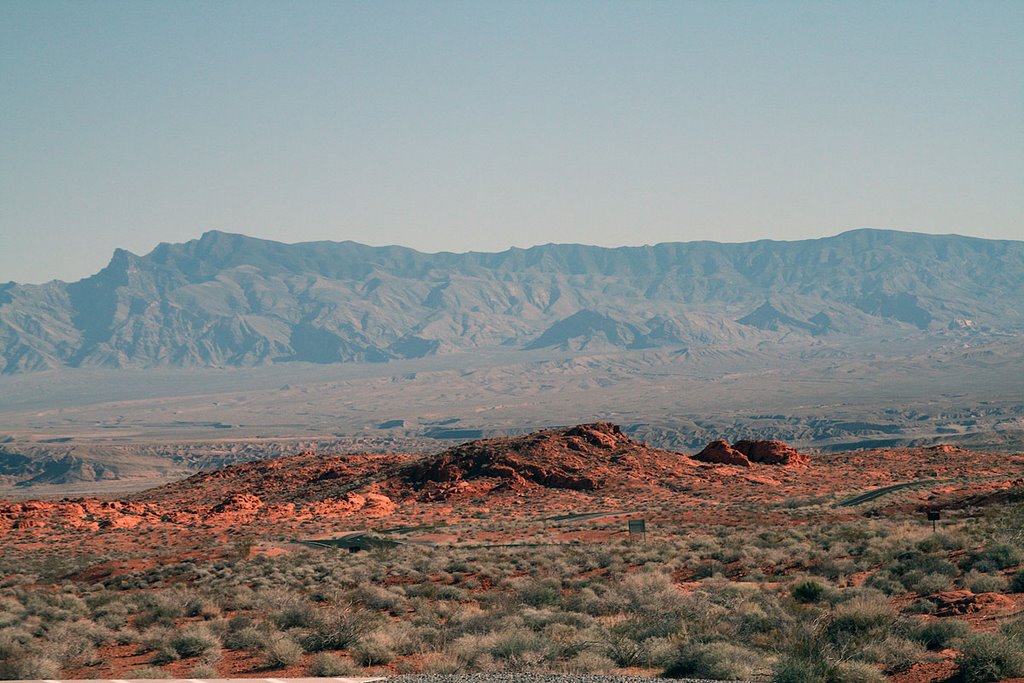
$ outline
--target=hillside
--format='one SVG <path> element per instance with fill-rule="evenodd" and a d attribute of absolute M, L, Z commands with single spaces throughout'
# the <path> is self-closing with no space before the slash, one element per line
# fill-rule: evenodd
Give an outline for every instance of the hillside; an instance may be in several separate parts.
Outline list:
<path fill-rule="evenodd" d="M 695 242 L 612 249 L 578 245 L 546 245 L 497 253 L 427 254 L 400 247 L 370 247 L 350 242 L 320 242 L 289 245 L 214 231 L 184 244 L 162 244 L 143 257 L 118 249 L 105 269 L 79 282 L 0 286 L 0 371 L 6 374 L 64 367 L 246 367 L 293 361 L 328 363 L 415 358 L 453 351 L 490 348 L 629 349 L 715 344 L 749 344 L 791 335 L 868 337 L 881 335 L 1021 333 L 1024 321 L 1024 243 L 860 229 L 818 241 L 730 243 Z"/>

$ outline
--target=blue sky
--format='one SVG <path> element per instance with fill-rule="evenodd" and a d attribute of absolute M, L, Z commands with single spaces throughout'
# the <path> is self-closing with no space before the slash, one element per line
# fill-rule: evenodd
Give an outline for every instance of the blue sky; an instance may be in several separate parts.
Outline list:
<path fill-rule="evenodd" d="M 1019 239 L 1024 233 L 1024 2 L 505 2 L 70 2 L 5 0 L 0 12 L 0 281 L 74 280 L 102 268 L 116 246 L 143 254 L 162 241 L 186 241 L 214 228 L 285 241 L 324 239 L 403 244 L 423 250 L 492 250 L 550 242 L 579 242 L 613 246 L 683 240 L 801 239 L 867 226 Z"/>

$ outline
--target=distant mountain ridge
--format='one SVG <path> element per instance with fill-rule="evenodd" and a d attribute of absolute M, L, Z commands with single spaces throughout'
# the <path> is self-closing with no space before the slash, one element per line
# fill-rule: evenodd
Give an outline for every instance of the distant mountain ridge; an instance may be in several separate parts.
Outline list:
<path fill-rule="evenodd" d="M 754 343 L 786 335 L 853 336 L 998 332 L 1018 335 L 1024 328 L 1024 242 L 858 229 L 829 238 L 789 242 L 763 241 L 735 244 L 696 242 L 613 248 L 553 244 L 493 253 L 423 253 L 403 247 L 371 247 L 351 242 L 281 243 L 214 231 L 182 244 L 162 244 L 143 257 L 119 249 L 101 272 L 74 283 L 52 282 L 41 285 L 0 284 L 0 372 L 9 373 L 66 367 L 229 367 L 296 361 L 325 363 L 413 358 L 456 350 L 502 346 L 527 349 L 646 348 L 676 345 Z"/>

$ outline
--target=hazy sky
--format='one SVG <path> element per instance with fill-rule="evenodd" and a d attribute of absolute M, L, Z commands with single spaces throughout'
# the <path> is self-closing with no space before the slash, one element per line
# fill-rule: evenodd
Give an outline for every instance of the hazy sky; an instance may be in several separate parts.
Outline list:
<path fill-rule="evenodd" d="M 0 281 L 73 280 L 99 270 L 118 246 L 143 254 L 162 241 L 185 241 L 213 228 L 287 241 L 323 239 L 402 244 L 425 250 L 497 250 L 553 241 L 616 245 L 685 240 L 798 239 L 867 226 L 1020 239 L 1024 230 L 1024 1 L 1006 2 L 704 2 L 633 0 L 618 2 L 386 2 L 146 2 L 3 0 L 0 11 Z"/>

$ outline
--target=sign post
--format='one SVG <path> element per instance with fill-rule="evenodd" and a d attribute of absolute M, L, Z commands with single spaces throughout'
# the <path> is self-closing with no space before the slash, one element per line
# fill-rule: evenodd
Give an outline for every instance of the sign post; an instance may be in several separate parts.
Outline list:
<path fill-rule="evenodd" d="M 628 520 L 628 530 L 631 537 L 635 534 L 641 535 L 644 542 L 646 541 L 646 527 L 644 519 L 635 519 L 631 520 Z"/>
<path fill-rule="evenodd" d="M 933 533 L 937 532 L 936 531 L 936 522 L 941 519 L 940 510 L 927 510 L 927 519 L 932 522 L 933 529 Z"/>

